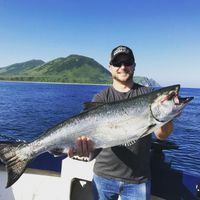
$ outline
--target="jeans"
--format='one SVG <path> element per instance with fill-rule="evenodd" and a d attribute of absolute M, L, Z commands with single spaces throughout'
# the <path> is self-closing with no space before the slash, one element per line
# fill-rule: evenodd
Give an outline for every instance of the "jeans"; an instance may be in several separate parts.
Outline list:
<path fill-rule="evenodd" d="M 107 179 L 96 175 L 94 175 L 92 183 L 93 188 L 93 192 L 94 200 L 117 200 L 119 196 L 121 200 L 150 200 L 150 186 L 151 184 L 149 180 L 148 182 L 139 184 L 127 183 L 111 179 Z"/>

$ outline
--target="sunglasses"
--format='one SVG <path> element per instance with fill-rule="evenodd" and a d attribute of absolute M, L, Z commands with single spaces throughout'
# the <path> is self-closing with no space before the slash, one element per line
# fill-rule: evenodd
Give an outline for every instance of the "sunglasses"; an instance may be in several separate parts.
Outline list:
<path fill-rule="evenodd" d="M 126 66 L 130 66 L 133 65 L 133 61 L 129 60 L 126 61 L 114 62 L 111 64 L 115 67 L 121 67 L 122 65 Z"/>

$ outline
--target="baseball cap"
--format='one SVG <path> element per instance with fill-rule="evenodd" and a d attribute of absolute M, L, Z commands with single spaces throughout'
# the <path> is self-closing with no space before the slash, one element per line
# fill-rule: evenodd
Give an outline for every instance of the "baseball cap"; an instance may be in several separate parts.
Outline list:
<path fill-rule="evenodd" d="M 118 46 L 112 50 L 111 54 L 110 63 L 112 65 L 114 65 L 114 63 L 122 62 L 124 61 L 128 61 L 133 64 L 135 63 L 135 59 L 132 51 L 129 47 L 121 45 L 119 46 Z"/>

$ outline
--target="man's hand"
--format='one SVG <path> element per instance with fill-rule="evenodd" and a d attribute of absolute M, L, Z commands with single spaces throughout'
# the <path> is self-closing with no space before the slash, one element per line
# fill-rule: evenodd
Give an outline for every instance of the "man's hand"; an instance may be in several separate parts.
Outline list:
<path fill-rule="evenodd" d="M 76 142 L 76 147 L 74 148 L 70 148 L 68 151 L 68 155 L 70 158 L 74 156 L 85 157 L 89 157 L 90 154 L 93 150 L 93 143 L 89 138 L 85 136 L 82 136 L 78 138 Z"/>
<path fill-rule="evenodd" d="M 168 139 L 166 138 L 172 133 L 173 129 L 173 123 L 174 122 L 170 121 L 155 131 L 155 136 L 156 134 L 157 139 L 162 140 Z"/>

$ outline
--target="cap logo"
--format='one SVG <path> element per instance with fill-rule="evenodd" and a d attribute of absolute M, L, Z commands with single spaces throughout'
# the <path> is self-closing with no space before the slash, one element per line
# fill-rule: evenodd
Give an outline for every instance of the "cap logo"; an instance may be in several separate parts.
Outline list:
<path fill-rule="evenodd" d="M 128 54 L 129 53 L 129 49 L 128 49 L 125 47 L 119 47 L 113 52 L 113 56 L 114 56 L 119 53 L 124 53 Z"/>

